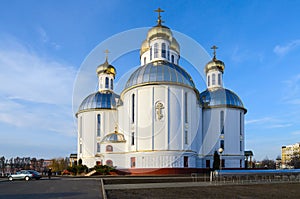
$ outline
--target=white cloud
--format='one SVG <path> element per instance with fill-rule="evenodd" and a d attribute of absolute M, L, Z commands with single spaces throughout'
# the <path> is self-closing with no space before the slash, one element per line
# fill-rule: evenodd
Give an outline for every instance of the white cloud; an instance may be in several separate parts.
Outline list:
<path fill-rule="evenodd" d="M 239 63 L 247 61 L 250 59 L 254 60 L 253 59 L 253 58 L 257 59 L 259 62 L 263 62 L 264 58 L 264 54 L 262 52 L 254 51 L 256 52 L 247 49 L 243 49 L 236 45 L 232 52 L 231 58 L 233 62 Z"/>
<path fill-rule="evenodd" d="M 272 119 L 273 121 L 273 119 L 269 117 L 265 117 L 263 118 L 248 120 L 247 121 L 246 119 L 245 124 L 255 124 L 259 123 L 259 124 L 271 121 Z"/>
<path fill-rule="evenodd" d="M 0 92 L 4 95 L 12 99 L 21 99 L 43 103 L 66 104 L 71 101 L 72 87 L 76 71 L 73 67 L 45 58 L 38 57 L 38 55 L 23 48 L 16 48 L 13 50 L 7 50 L 0 46 L 0 71 L 1 69 L 0 78 Z"/>
<path fill-rule="evenodd" d="M 248 127 L 250 125 L 259 126 L 263 128 L 267 128 L 271 129 L 278 128 L 283 128 L 292 126 L 292 123 L 288 122 L 288 123 L 280 119 L 278 119 L 270 117 L 263 117 L 263 118 L 248 120 L 245 121 L 245 123 Z"/>
<path fill-rule="evenodd" d="M 0 122 L 12 125 L 18 127 L 23 127 L 47 130 L 65 134 L 74 135 L 75 130 L 72 113 L 72 98 L 73 84 L 76 73 L 75 68 L 67 64 L 59 62 L 55 60 L 39 56 L 39 55 L 11 37 L 4 37 L 0 43 Z"/>
<path fill-rule="evenodd" d="M 290 79 L 283 82 L 285 84 L 284 88 L 283 95 L 282 99 L 284 103 L 286 103 L 294 105 L 300 105 L 300 74 L 299 74 L 290 78 Z"/>
<path fill-rule="evenodd" d="M 289 134 L 293 135 L 300 135 L 300 130 L 296 131 L 294 131 Z"/>
<path fill-rule="evenodd" d="M 39 33 L 41 41 L 45 44 L 49 45 L 55 49 L 57 50 L 61 48 L 61 46 L 55 42 L 50 39 L 47 33 L 44 28 L 40 27 L 38 27 L 37 30 L 38 34 Z"/>
<path fill-rule="evenodd" d="M 283 56 L 285 55 L 296 48 L 300 46 L 300 40 L 296 40 L 292 41 L 284 46 L 280 45 L 276 45 L 274 49 L 273 48 L 273 52 L 279 56 Z"/>

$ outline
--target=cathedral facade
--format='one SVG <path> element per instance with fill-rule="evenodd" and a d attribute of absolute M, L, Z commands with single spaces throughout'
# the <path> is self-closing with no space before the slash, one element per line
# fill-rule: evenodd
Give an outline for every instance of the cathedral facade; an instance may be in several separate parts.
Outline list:
<path fill-rule="evenodd" d="M 212 168 L 214 151 L 220 151 L 221 155 L 222 168 L 239 168 L 244 167 L 244 116 L 247 112 L 240 98 L 233 92 L 223 87 L 223 76 L 225 64 L 216 58 L 215 50 L 212 60 L 205 66 L 207 88 L 200 92 L 196 87 L 190 75 L 179 65 L 180 55 L 180 45 L 173 36 L 172 31 L 167 27 L 163 25 L 159 15 L 157 25 L 149 30 L 140 48 L 140 58 L 141 66 L 133 72 L 127 82 L 123 91 L 119 94 L 114 93 L 114 81 L 116 74 L 116 68 L 108 63 L 107 57 L 104 63 L 98 66 L 96 70 L 98 77 L 98 91 L 87 96 L 82 102 L 76 114 L 78 121 L 78 159 L 82 159 L 83 164 L 92 167 L 99 164 L 113 166 L 119 169 L 200 168 Z"/>

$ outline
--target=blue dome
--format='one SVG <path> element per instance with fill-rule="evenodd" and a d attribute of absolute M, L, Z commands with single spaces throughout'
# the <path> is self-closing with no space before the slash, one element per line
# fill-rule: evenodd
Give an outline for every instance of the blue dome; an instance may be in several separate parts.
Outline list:
<path fill-rule="evenodd" d="M 200 94 L 200 99 L 203 106 L 208 108 L 215 107 L 225 106 L 226 107 L 240 108 L 245 110 L 245 112 L 247 111 L 244 107 L 244 106 L 240 98 L 233 92 L 227 89 L 221 88 L 219 88 L 215 90 L 206 90 Z"/>
<path fill-rule="evenodd" d="M 104 143 L 117 143 L 126 142 L 126 141 L 123 134 L 115 132 L 113 133 L 111 133 L 105 136 L 101 142 Z"/>
<path fill-rule="evenodd" d="M 91 94 L 83 100 L 79 108 L 78 112 L 81 111 L 91 109 L 111 109 L 116 108 L 116 99 L 119 99 L 119 95 L 109 92 L 103 93 L 98 91 L 98 92 Z"/>
<path fill-rule="evenodd" d="M 142 66 L 137 69 L 130 77 L 126 84 L 125 89 L 129 88 L 133 86 L 141 84 L 162 83 L 173 83 L 185 85 L 192 87 L 195 87 L 194 83 L 190 75 L 183 69 L 179 66 L 175 64 L 169 62 L 163 61 L 159 61 L 155 62 L 152 62 Z"/>

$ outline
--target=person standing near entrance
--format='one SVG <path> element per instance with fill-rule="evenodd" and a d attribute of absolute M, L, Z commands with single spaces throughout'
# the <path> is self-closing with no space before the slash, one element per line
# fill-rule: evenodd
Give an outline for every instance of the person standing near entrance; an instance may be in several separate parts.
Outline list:
<path fill-rule="evenodd" d="M 51 167 L 50 169 L 49 167 L 48 174 L 48 179 L 51 179 L 52 171 Z"/>

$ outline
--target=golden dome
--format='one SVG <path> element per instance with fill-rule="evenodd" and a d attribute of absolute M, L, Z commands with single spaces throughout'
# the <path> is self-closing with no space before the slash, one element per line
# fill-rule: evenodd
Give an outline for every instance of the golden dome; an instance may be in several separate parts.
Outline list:
<path fill-rule="evenodd" d="M 144 40 L 141 46 L 140 52 L 140 56 L 141 55 L 148 50 L 149 50 L 150 46 L 149 47 L 149 42 L 146 40 Z"/>
<path fill-rule="evenodd" d="M 150 41 L 154 39 L 162 39 L 168 41 L 170 46 L 170 49 L 173 50 L 179 54 L 180 54 L 180 48 L 178 43 L 174 37 L 173 39 L 173 35 L 171 29 L 166 26 L 165 26 L 161 24 L 165 21 L 161 20 L 161 18 L 160 13 L 165 11 L 159 8 L 154 12 L 158 12 L 158 16 L 157 25 L 153 27 L 148 31 L 146 40 L 144 40 L 141 46 L 140 52 L 140 56 L 141 55 L 150 49 Z"/>
<path fill-rule="evenodd" d="M 108 62 L 106 57 L 106 61 L 102 64 L 97 67 L 96 71 L 98 75 L 102 73 L 111 74 L 115 77 L 116 73 L 116 69 L 111 65 Z"/>
<path fill-rule="evenodd" d="M 214 57 L 211 61 L 206 64 L 205 69 L 205 71 L 206 75 L 209 70 L 213 70 L 215 69 L 221 71 L 223 74 L 225 67 L 225 66 L 224 62 L 223 62 L 219 60 L 218 60 Z"/>
<path fill-rule="evenodd" d="M 180 54 L 180 47 L 176 39 L 174 38 L 172 38 L 172 40 L 170 48 L 171 49 L 175 51 L 179 54 Z"/>
<path fill-rule="evenodd" d="M 166 40 L 170 42 L 170 49 L 176 51 L 179 55 L 180 53 L 180 49 L 179 45 L 177 41 L 173 36 L 172 32 L 171 31 L 168 27 L 160 25 L 159 25 L 152 27 L 148 32 L 146 40 L 144 40 L 141 46 L 140 52 L 140 56 L 141 55 L 147 51 L 148 51 L 150 47 L 149 45 L 149 41 L 155 38 L 161 38 Z"/>
<path fill-rule="evenodd" d="M 148 41 L 154 38 L 161 38 L 171 41 L 172 37 L 172 33 L 170 29 L 168 27 L 160 25 L 156 25 L 158 26 L 155 26 L 148 31 L 147 38 Z"/>
<path fill-rule="evenodd" d="M 206 64 L 205 69 L 205 71 L 206 75 L 208 71 L 211 70 L 218 70 L 222 72 L 223 74 L 225 67 L 225 66 L 224 62 L 221 61 L 216 58 L 216 49 L 218 49 L 218 47 L 214 45 L 210 48 L 213 49 L 213 53 L 214 55 L 212 60 Z"/>

